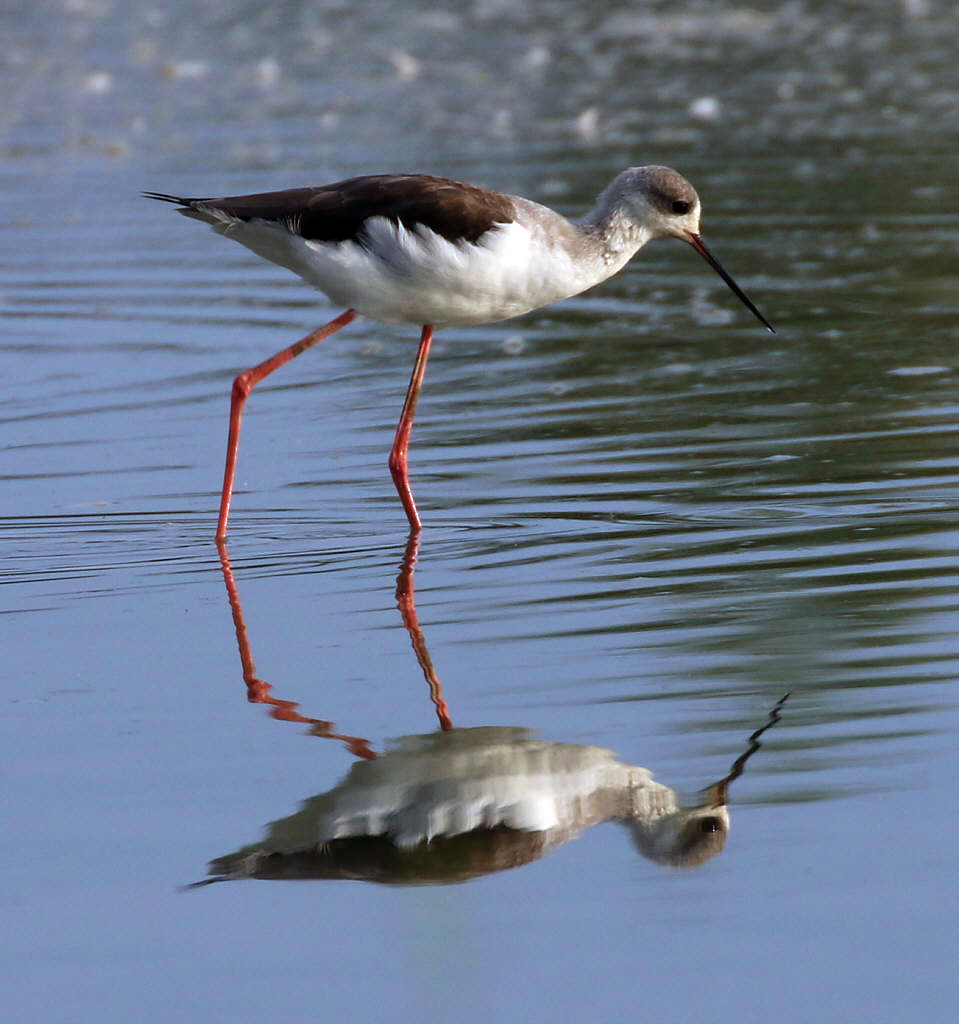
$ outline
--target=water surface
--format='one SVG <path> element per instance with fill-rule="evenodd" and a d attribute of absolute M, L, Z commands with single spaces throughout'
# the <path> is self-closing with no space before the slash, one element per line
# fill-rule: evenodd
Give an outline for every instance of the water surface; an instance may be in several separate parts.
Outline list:
<path fill-rule="evenodd" d="M 957 995 L 951 904 L 959 603 L 957 313 L 959 191 L 951 174 L 959 125 L 955 13 L 933 0 L 887 5 L 792 3 L 770 11 L 716 4 L 375 3 L 150 4 L 73 0 L 0 13 L 0 337 L 5 754 L 8 802 L 3 907 L 7 1016 L 28 1021 L 379 1018 L 385 1004 L 399 1020 L 619 1019 L 638 1012 L 652 1020 L 950 1020 Z M 385 466 L 418 332 L 359 321 L 265 382 L 248 405 L 228 552 L 255 672 L 280 705 L 251 704 L 214 528 L 232 377 L 339 312 L 288 275 L 137 194 L 142 188 L 201 195 L 285 187 L 386 170 L 430 170 L 529 195 L 577 216 L 621 167 L 649 161 L 677 166 L 701 192 L 706 240 L 778 329 L 768 336 L 688 248 L 660 241 L 596 291 L 510 323 L 439 333 L 414 431 L 410 469 L 425 525 L 414 578 L 420 652 L 396 603 L 407 526 Z M 786 690 L 782 716 L 731 788 L 726 849 L 696 871 L 674 871 L 640 857 L 625 830 L 601 824 L 532 863 L 458 885 L 395 888 L 354 881 L 236 881 L 180 893 L 214 858 L 244 845 L 346 776 L 356 757 L 336 735 L 364 739 L 372 752 L 440 725 L 421 662 L 427 649 L 454 726 L 529 729 L 551 742 L 608 748 L 685 795 L 720 779 Z"/>

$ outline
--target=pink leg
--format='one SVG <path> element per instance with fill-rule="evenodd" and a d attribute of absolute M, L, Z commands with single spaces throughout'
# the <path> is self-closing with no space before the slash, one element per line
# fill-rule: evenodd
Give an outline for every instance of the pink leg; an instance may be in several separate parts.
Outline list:
<path fill-rule="evenodd" d="M 375 759 L 377 755 L 370 749 L 367 739 L 335 733 L 333 722 L 305 717 L 298 712 L 299 703 L 271 696 L 271 685 L 257 676 L 238 590 L 225 541 L 218 541 L 217 545 L 235 628 L 248 702 L 270 705 L 272 717 L 278 720 L 310 724 L 310 735 L 343 741 L 354 756 L 370 760 Z"/>
<path fill-rule="evenodd" d="M 239 375 L 234 382 L 232 392 L 228 442 L 223 486 L 216 537 L 218 541 L 225 540 L 235 478 L 241 423 L 245 402 L 256 384 L 275 370 L 352 321 L 357 315 L 355 310 L 349 309 L 338 317 L 265 361 Z"/>
<path fill-rule="evenodd" d="M 432 325 L 424 325 L 410 382 L 389 459 L 390 470 L 412 530 L 418 533 L 421 529 L 421 522 L 411 490 L 408 473 L 408 450 L 413 421 L 421 386 L 425 375 L 426 366 L 433 335 Z"/>
<path fill-rule="evenodd" d="M 410 534 L 397 579 L 396 600 L 418 661 L 423 671 L 442 730 L 448 731 L 453 729 L 449 708 L 443 694 L 442 686 L 432 662 L 422 629 L 419 624 L 415 601 L 414 577 L 419 548 L 420 531 L 413 527 Z"/>

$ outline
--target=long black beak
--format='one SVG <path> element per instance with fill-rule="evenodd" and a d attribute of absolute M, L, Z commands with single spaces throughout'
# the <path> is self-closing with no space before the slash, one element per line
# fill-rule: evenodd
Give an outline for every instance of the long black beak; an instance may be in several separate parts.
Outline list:
<path fill-rule="evenodd" d="M 720 276 L 733 292 L 756 317 L 772 334 L 775 330 L 735 281 L 727 272 L 705 244 L 700 235 L 688 231 L 686 238 L 692 246 Z"/>

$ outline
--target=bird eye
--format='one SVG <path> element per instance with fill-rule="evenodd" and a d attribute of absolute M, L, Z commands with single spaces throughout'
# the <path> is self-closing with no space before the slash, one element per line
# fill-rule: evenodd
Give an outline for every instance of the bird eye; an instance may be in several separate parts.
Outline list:
<path fill-rule="evenodd" d="M 671 205 L 672 214 L 683 215 L 689 213 L 692 204 L 688 201 L 684 200 L 674 200 Z"/>
<path fill-rule="evenodd" d="M 712 817 L 708 817 L 700 819 L 699 828 L 700 832 L 705 833 L 713 833 L 721 830 L 721 825 L 719 819 Z"/>

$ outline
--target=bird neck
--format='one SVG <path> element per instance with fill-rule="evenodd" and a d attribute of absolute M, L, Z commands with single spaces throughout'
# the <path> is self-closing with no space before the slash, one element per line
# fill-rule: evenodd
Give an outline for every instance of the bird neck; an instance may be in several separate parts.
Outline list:
<path fill-rule="evenodd" d="M 595 206 L 577 225 L 589 244 L 598 250 L 606 264 L 615 267 L 611 273 L 621 268 L 652 236 L 649 229 L 639 224 L 621 197 L 611 194 L 611 189 L 607 189 L 599 197 Z"/>

